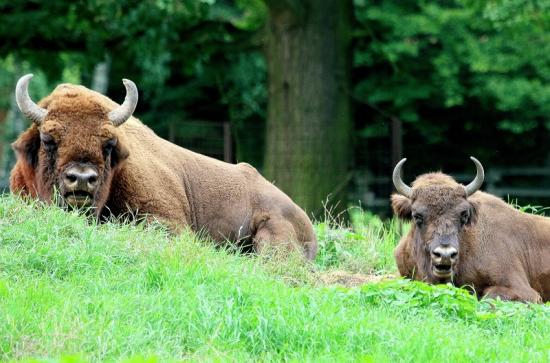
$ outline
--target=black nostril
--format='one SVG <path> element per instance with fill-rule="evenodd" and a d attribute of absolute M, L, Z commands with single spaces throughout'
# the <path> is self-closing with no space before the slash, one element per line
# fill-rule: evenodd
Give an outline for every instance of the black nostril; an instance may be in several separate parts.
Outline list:
<path fill-rule="evenodd" d="M 459 252 L 454 252 L 450 254 L 451 259 L 453 259 L 457 257 L 458 253 Z"/>
<path fill-rule="evenodd" d="M 68 187 L 80 189 L 84 190 L 91 189 L 95 188 L 99 180 L 98 174 L 93 170 L 88 169 L 78 170 L 80 168 L 73 168 L 74 170 L 70 170 L 65 173 L 64 180 Z"/>
<path fill-rule="evenodd" d="M 441 258 L 441 253 L 439 252 L 433 251 L 432 253 L 434 256 L 439 258 L 440 256 Z"/>

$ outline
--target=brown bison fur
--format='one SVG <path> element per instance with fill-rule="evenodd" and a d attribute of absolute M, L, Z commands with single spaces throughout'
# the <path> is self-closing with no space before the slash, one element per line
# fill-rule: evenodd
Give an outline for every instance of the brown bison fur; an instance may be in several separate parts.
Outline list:
<path fill-rule="evenodd" d="M 12 144 L 17 156 L 17 162 L 11 173 L 10 186 L 12 192 L 39 198 L 48 201 L 52 200 L 53 190 L 60 185 L 60 176 L 66 166 L 76 162 L 90 164 L 98 170 L 100 185 L 93 197 L 93 207 L 97 216 L 145 215 L 165 221 L 176 231 L 186 225 L 197 231 L 205 231 L 217 241 L 251 242 L 258 251 L 265 244 L 300 247 L 309 259 L 314 258 L 318 247 L 310 219 L 289 197 L 265 179 L 251 166 L 245 163 L 233 165 L 186 150 L 159 137 L 133 116 L 118 128 L 108 121 L 107 114 L 119 105 L 106 97 L 82 86 L 66 84 L 59 86 L 38 104 L 47 110 L 47 116 L 38 127 L 35 123 Z M 53 138 L 55 148 L 47 147 L 48 138 Z M 107 151 L 106 146 L 109 141 L 113 147 Z"/>
<path fill-rule="evenodd" d="M 401 240 L 395 251 L 395 256 L 399 271 L 402 276 L 431 283 L 451 282 L 458 286 L 471 286 L 479 297 L 499 297 L 505 300 L 515 300 L 540 303 L 550 301 L 550 218 L 528 214 L 515 209 L 495 196 L 482 192 L 476 192 L 467 198 L 463 186 L 450 177 L 441 173 L 431 173 L 419 176 L 412 185 L 412 195 L 410 199 L 398 194 L 392 195 L 392 206 L 395 214 L 402 218 L 413 221 L 411 229 Z M 458 240 L 458 255 L 450 279 L 442 279 L 435 275 L 429 250 L 430 244 L 444 236 L 454 235 Z"/>

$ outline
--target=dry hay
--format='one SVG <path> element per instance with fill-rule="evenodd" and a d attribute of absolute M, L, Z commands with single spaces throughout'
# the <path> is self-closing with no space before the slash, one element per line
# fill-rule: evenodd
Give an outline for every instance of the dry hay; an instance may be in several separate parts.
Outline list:
<path fill-rule="evenodd" d="M 373 283 L 396 278 L 395 274 L 376 275 L 374 274 L 367 275 L 359 273 L 351 273 L 346 271 L 338 270 L 329 271 L 318 273 L 318 281 L 319 285 L 341 285 L 347 287 L 355 287 L 363 285 L 369 283 Z"/>

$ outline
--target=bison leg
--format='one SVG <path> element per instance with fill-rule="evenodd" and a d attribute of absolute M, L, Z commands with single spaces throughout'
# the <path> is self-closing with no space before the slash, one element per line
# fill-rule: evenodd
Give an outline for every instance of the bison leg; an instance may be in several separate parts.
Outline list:
<path fill-rule="evenodd" d="M 503 300 L 518 301 L 538 303 L 542 303 L 542 299 L 539 293 L 527 286 L 525 287 L 516 287 L 492 286 L 485 289 L 483 293 L 483 298 L 495 298 L 499 297 Z"/>
<path fill-rule="evenodd" d="M 296 235 L 294 227 L 288 220 L 280 218 L 272 218 L 262 221 L 253 238 L 254 249 L 258 253 L 272 249 L 278 252 L 289 252 L 301 249 L 307 259 L 311 260 L 315 257 L 317 245 L 314 236 L 312 236 L 312 241 L 301 241 Z"/>

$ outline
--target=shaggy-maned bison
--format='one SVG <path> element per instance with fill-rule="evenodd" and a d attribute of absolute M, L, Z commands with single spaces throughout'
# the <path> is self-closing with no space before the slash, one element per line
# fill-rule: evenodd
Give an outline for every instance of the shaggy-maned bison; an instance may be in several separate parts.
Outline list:
<path fill-rule="evenodd" d="M 257 251 L 266 245 L 300 246 L 308 259 L 313 259 L 318 248 L 311 222 L 305 213 L 285 194 L 265 179 L 250 165 L 243 163 L 232 165 L 181 148 L 159 137 L 132 115 L 138 100 L 138 90 L 131 80 L 123 80 L 127 92 L 124 102 L 120 106 L 108 98 L 82 86 L 62 84 L 37 105 L 28 96 L 28 87 L 32 74 L 21 77 L 16 86 L 16 99 L 20 109 L 34 124 L 12 144 L 17 156 L 17 162 L 11 173 L 10 186 L 12 192 L 51 201 L 56 188 L 60 195 L 59 202 L 64 205 L 92 208 L 97 216 L 144 215 L 164 221 L 176 231 L 186 225 L 197 231 L 205 230 L 214 240 L 250 241 Z"/>
<path fill-rule="evenodd" d="M 483 183 L 484 173 L 482 165 L 472 157 L 477 169 L 477 175 L 469 185 L 463 186 L 447 175 L 440 173 L 430 173 L 419 176 L 409 188 L 401 179 L 401 169 L 406 159 L 401 160 L 396 166 L 393 173 L 393 182 L 398 193 L 392 196 L 392 205 L 395 215 L 413 221 L 410 232 L 402 238 L 395 252 L 395 256 L 400 274 L 407 277 L 432 283 L 451 282 L 458 286 L 470 285 L 479 297 L 499 297 L 506 300 L 516 300 L 530 302 L 550 301 L 550 219 L 518 211 L 493 195 L 477 191 Z"/>

